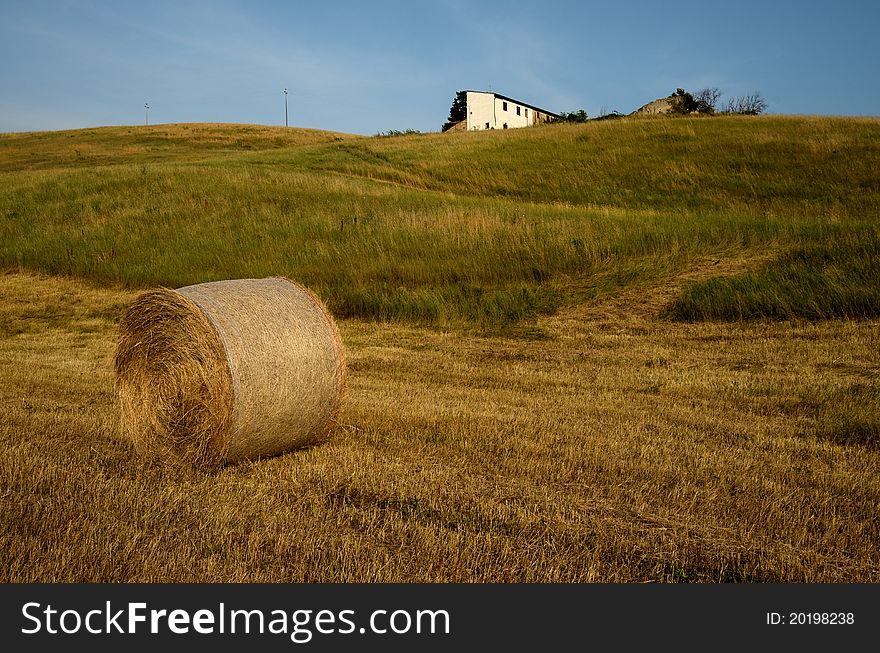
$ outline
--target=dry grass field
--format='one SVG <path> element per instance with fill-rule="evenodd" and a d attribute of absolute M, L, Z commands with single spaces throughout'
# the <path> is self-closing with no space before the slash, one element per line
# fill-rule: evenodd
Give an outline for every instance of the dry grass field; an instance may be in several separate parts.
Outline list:
<path fill-rule="evenodd" d="M 880 324 L 873 322 L 678 324 L 656 318 L 675 281 L 540 319 L 540 335 L 487 336 L 349 319 L 340 324 L 349 357 L 349 382 L 341 429 L 330 444 L 208 473 L 156 467 L 132 456 L 131 445 L 118 439 L 111 363 L 116 341 L 115 319 L 133 293 L 32 274 L 6 273 L 0 280 L 0 404 L 4 416 L 0 428 L 0 551 L 3 581 L 429 581 L 490 582 L 677 581 L 880 582 L 880 481 L 880 453 L 875 446 L 835 441 L 838 413 L 875 386 L 880 369 Z M 701 276 L 718 266 L 709 261 L 689 276 Z"/>
<path fill-rule="evenodd" d="M 880 156 L 880 120 L 718 119 L 631 120 L 494 133 L 374 138 L 246 126 L 166 126 L 0 136 L 0 582 L 386 582 L 880 582 Z M 348 357 L 347 390 L 337 435 L 324 445 L 207 472 L 164 466 L 138 458 L 119 434 L 112 365 L 120 314 L 143 287 L 286 273 L 314 288 L 336 314 Z"/>

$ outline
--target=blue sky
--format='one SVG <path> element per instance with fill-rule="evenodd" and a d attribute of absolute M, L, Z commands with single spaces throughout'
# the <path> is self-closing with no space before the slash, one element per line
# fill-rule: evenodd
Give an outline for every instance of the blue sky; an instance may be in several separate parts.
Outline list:
<path fill-rule="evenodd" d="M 739 0 L 733 2 L 653 0 L 581 2 L 442 0 L 434 2 L 348 1 L 299 2 L 147 0 L 136 2 L 93 0 L 64 1 L 0 0 L 0 132 L 62 129 L 107 125 L 144 124 L 144 102 L 150 103 L 150 122 L 230 122 L 275 125 L 284 124 L 284 87 L 289 89 L 290 125 L 371 135 L 392 129 L 439 130 L 457 89 L 492 90 L 556 112 L 583 109 L 594 116 L 605 110 L 627 112 L 675 90 L 719 87 L 726 98 L 758 91 L 768 100 L 770 114 L 880 115 L 880 40 L 874 34 L 880 26 L 880 2 Z"/>

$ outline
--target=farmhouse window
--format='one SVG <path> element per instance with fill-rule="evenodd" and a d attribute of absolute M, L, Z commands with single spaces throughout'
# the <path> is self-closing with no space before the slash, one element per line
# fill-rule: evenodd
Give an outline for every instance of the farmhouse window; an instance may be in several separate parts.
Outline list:
<path fill-rule="evenodd" d="M 503 107 L 503 111 L 507 111 L 508 109 L 508 104 L 506 101 L 502 103 Z"/>
<path fill-rule="evenodd" d="M 521 107 L 517 106 L 516 109 L 516 111 L 517 115 L 521 115 Z"/>
<path fill-rule="evenodd" d="M 485 124 L 485 128 L 487 131 L 490 127 L 490 124 L 491 123 L 487 122 Z"/>

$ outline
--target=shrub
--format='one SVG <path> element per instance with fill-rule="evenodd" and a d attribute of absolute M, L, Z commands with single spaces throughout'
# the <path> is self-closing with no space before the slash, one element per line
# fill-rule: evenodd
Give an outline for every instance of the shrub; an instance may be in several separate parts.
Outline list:
<path fill-rule="evenodd" d="M 671 96 L 672 104 L 671 113 L 681 115 L 686 115 L 691 113 L 697 111 L 698 107 L 697 103 L 692 94 L 681 88 L 677 88 L 675 92 Z"/>
<path fill-rule="evenodd" d="M 672 98 L 672 108 L 671 113 L 675 114 L 684 115 L 695 113 L 707 114 L 711 114 L 715 113 L 718 100 L 722 94 L 720 90 L 716 88 L 704 88 L 692 94 L 679 87 L 670 97 Z"/>
<path fill-rule="evenodd" d="M 402 130 L 404 131 L 392 129 L 385 132 L 379 132 L 375 135 L 378 137 L 389 137 L 410 135 L 417 134 L 422 134 L 419 130 L 410 129 Z"/>
<path fill-rule="evenodd" d="M 560 122 L 583 123 L 588 121 L 588 114 L 582 109 L 572 112 L 561 112 L 557 121 Z"/>
<path fill-rule="evenodd" d="M 746 115 L 758 115 L 766 111 L 768 104 L 757 91 L 749 95 L 741 96 L 729 100 L 726 109 L 727 113 Z"/>

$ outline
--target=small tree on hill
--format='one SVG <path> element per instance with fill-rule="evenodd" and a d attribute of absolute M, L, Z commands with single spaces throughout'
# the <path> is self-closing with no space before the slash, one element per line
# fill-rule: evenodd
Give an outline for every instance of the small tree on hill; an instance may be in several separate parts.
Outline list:
<path fill-rule="evenodd" d="M 705 88 L 700 90 L 692 96 L 697 104 L 697 111 L 704 113 L 713 113 L 716 111 L 718 101 L 722 94 L 718 88 L 712 87 L 714 88 Z"/>
<path fill-rule="evenodd" d="M 707 114 L 711 114 L 715 113 L 718 101 L 722 94 L 718 88 L 704 88 L 693 94 L 679 87 L 670 97 L 672 104 L 670 112 L 674 114 L 685 115 L 694 113 Z"/>
<path fill-rule="evenodd" d="M 692 94 L 678 87 L 671 97 L 672 104 L 671 113 L 685 115 L 689 114 L 698 110 L 698 106 L 696 101 Z"/>
<path fill-rule="evenodd" d="M 585 110 L 581 109 L 573 112 L 560 112 L 558 120 L 560 122 L 564 122 L 583 123 L 588 121 L 588 115 Z"/>
<path fill-rule="evenodd" d="M 466 91 L 458 91 L 451 106 L 449 116 L 447 122 L 442 126 L 442 131 L 446 131 L 456 123 L 467 119 L 467 96 Z"/>
<path fill-rule="evenodd" d="M 728 101 L 726 109 L 728 113 L 747 115 L 758 115 L 766 111 L 768 105 L 758 91 L 751 94 L 734 98 Z"/>

